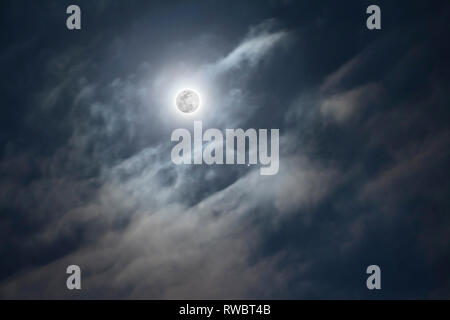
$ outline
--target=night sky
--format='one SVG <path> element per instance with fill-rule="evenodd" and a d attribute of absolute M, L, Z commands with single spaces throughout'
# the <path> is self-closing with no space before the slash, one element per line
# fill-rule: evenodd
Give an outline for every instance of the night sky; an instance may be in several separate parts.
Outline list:
<path fill-rule="evenodd" d="M 0 298 L 55 299 L 405 299 L 450 298 L 450 101 L 450 5 L 449 1 L 186 1 L 65 1 L 33 1 L 9 0 L 0 2 Z M 171 133 L 177 128 L 193 129 L 193 120 L 202 120 L 204 128 L 280 129 L 280 170 L 275 176 L 260 176 L 259 165 L 175 165 L 171 160 Z M 186 117 L 174 111 L 173 96 L 182 87 L 195 87 L 204 100 L 201 113 Z M 66 289 L 66 267 L 77 264 L 82 269 L 82 291 Z M 68 30 L 66 8 L 73 3 L 81 6 L 82 30 Z M 373 264 L 381 266 L 381 290 L 366 289 L 366 267 Z M 368 30 L 366 8 L 372 4 L 380 5 L 382 30 Z"/>

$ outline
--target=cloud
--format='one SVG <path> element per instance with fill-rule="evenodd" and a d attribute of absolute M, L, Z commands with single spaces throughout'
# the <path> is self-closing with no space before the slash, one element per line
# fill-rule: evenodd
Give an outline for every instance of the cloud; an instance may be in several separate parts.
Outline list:
<path fill-rule="evenodd" d="M 57 257 L 18 273 L 0 284 L 0 296 L 29 298 L 38 295 L 48 298 L 77 297 L 64 289 L 65 269 L 69 264 L 79 264 L 83 272 L 83 286 L 91 297 L 130 298 L 212 298 L 261 296 L 267 297 L 263 284 L 272 283 L 274 289 L 282 291 L 288 282 L 290 270 L 281 264 L 287 253 L 281 252 L 256 259 L 263 235 L 255 219 L 266 219 L 269 224 L 303 207 L 309 207 L 326 195 L 330 188 L 327 183 L 334 173 L 311 164 L 300 155 L 286 154 L 279 174 L 272 179 L 260 176 L 258 168 L 215 167 L 205 168 L 174 166 L 170 160 L 170 145 L 164 141 L 170 131 L 162 125 L 149 127 L 145 122 L 167 121 L 167 113 L 158 109 L 166 102 L 153 99 L 153 93 L 166 84 L 166 78 L 154 75 L 144 66 L 134 74 L 105 83 L 94 83 L 85 77 L 93 62 L 85 61 L 71 71 L 65 82 L 56 86 L 48 85 L 40 96 L 42 105 L 52 110 L 69 95 L 74 97 L 70 105 L 71 113 L 69 138 L 52 156 L 41 161 L 40 168 L 46 170 L 49 177 L 37 180 L 17 197 L 18 203 L 30 197 L 47 199 L 34 209 L 42 219 L 39 231 L 30 236 L 23 249 L 28 250 L 31 245 L 49 250 L 60 242 L 73 243 L 73 247 Z M 266 22 L 253 28 L 237 47 L 211 67 L 216 71 L 215 80 L 244 65 L 252 68 L 288 37 L 285 31 L 271 32 L 273 22 Z M 224 103 L 238 109 L 249 104 L 243 79 L 240 88 L 225 88 Z M 96 173 L 93 178 L 57 174 L 78 167 Z M 227 123 L 245 120 L 232 112 L 221 113 Z M 59 70 L 65 70 L 64 65 L 72 65 L 76 55 L 58 59 L 62 64 Z M 152 138 L 142 150 L 135 144 L 145 135 Z M 294 197 L 286 198 L 284 192 L 295 187 Z M 66 205 L 56 206 L 55 198 Z"/>
<path fill-rule="evenodd" d="M 372 83 L 370 84 L 364 85 L 342 92 L 324 98 L 320 104 L 320 111 L 323 116 L 340 123 L 345 121 L 352 117 L 357 111 L 361 111 L 362 108 L 375 101 L 378 99 L 381 92 L 381 86 L 377 84 Z"/>
<path fill-rule="evenodd" d="M 288 40 L 290 34 L 286 31 L 270 31 L 274 28 L 275 22 L 272 20 L 268 20 L 252 28 L 242 42 L 226 56 L 218 61 L 214 65 L 209 66 L 210 72 L 215 75 L 241 68 L 245 65 L 251 67 L 255 67 L 262 59 L 266 55 L 277 46 Z"/>
<path fill-rule="evenodd" d="M 223 190 L 216 192 L 190 208 L 182 201 L 177 202 L 171 197 L 179 189 L 191 187 L 183 170 L 179 170 L 174 184 L 166 189 L 158 183 L 157 174 L 165 164 L 152 161 L 144 161 L 142 153 L 111 171 L 111 177 L 94 200 L 60 218 L 56 224 L 49 225 L 45 234 L 46 241 L 55 241 L 62 238 L 73 229 L 79 230 L 79 226 L 87 227 L 97 234 L 89 237 L 93 242 L 87 243 L 78 250 L 56 261 L 9 280 L 1 286 L 3 297 L 34 297 L 37 288 L 47 287 L 41 294 L 49 298 L 73 296 L 60 286 L 63 276 L 53 277 L 68 264 L 79 264 L 84 272 L 83 285 L 92 293 L 110 290 L 113 298 L 182 298 L 188 295 L 192 298 L 208 297 L 213 298 L 229 297 L 242 298 L 255 295 L 265 297 L 263 286 L 270 282 L 281 290 L 287 283 L 289 277 L 280 265 L 285 253 L 281 252 L 255 261 L 252 257 L 260 245 L 262 233 L 253 221 L 259 217 L 275 221 L 283 217 L 275 213 L 289 213 L 320 199 L 327 190 L 325 179 L 330 179 L 327 173 L 314 170 L 305 165 L 304 169 L 299 168 L 296 159 L 288 160 L 280 175 L 273 181 L 260 176 L 256 168 Z M 127 212 L 131 222 L 115 231 L 113 225 Z M 291 201 L 286 200 L 284 190 L 296 187 Z M 298 170 L 292 181 L 285 178 Z M 274 188 L 267 188 L 265 181 L 273 184 Z M 124 287 L 132 291 L 123 292 Z"/>

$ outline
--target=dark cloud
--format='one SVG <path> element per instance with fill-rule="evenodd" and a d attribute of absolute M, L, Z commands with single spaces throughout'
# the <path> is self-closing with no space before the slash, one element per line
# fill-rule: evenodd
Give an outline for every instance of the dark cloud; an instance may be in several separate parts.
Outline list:
<path fill-rule="evenodd" d="M 300 2 L 289 1 L 175 2 L 155 4 L 137 1 L 78 1 L 83 13 L 82 31 L 72 32 L 65 28 L 65 8 L 72 3 L 61 1 L 32 2 L 10 1 L 2 3 L 0 26 L 2 82 L 0 185 L 0 298 L 449 298 L 450 292 L 447 272 L 450 262 L 448 248 L 450 229 L 448 167 L 449 121 L 448 22 L 450 7 L 445 2 L 405 1 L 393 3 L 382 1 L 382 31 L 368 31 L 365 26 L 365 9 L 371 2 Z M 182 86 L 194 86 L 206 102 L 199 115 L 205 128 L 280 128 L 280 170 L 276 176 L 260 176 L 258 166 L 175 166 L 170 160 L 172 130 L 182 127 L 193 130 L 192 119 L 177 115 L 172 105 L 175 92 Z M 378 263 L 382 270 L 382 291 L 374 292 L 365 289 L 366 266 Z M 65 269 L 71 263 L 82 267 L 82 292 L 67 291 Z"/>

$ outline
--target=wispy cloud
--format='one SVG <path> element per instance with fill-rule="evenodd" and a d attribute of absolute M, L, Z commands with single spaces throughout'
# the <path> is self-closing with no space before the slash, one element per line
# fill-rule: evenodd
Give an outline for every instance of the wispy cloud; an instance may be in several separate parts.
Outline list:
<path fill-rule="evenodd" d="M 244 39 L 239 45 L 223 58 L 218 61 L 210 67 L 212 74 L 218 74 L 238 69 L 246 65 L 253 67 L 259 63 L 263 57 L 267 55 L 284 41 L 288 40 L 289 36 L 288 32 L 284 30 L 280 31 L 273 31 L 274 27 L 274 21 L 270 20 L 252 28 Z"/>

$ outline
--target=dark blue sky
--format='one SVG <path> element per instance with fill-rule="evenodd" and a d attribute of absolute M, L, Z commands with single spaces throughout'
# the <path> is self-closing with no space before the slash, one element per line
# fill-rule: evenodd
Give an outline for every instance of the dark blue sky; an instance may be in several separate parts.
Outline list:
<path fill-rule="evenodd" d="M 449 33 L 450 5 L 445 1 L 165 1 L 11 1 L 0 3 L 0 99 L 0 298 L 243 298 L 308 299 L 449 298 L 450 241 L 449 164 L 450 121 L 449 100 Z M 176 166 L 170 161 L 171 133 L 175 128 L 193 129 L 193 119 L 174 114 L 171 98 L 178 86 L 197 86 L 207 102 L 197 120 L 202 120 L 204 128 L 280 128 L 280 172 L 274 176 L 260 176 L 258 168 L 243 166 Z M 81 266 L 83 288 L 79 293 L 66 290 L 66 267 L 72 263 Z M 366 287 L 366 266 L 374 264 L 382 267 L 382 291 L 369 291 Z M 82 30 L 69 32 L 66 27 L 66 7 L 78 3 L 82 12 Z M 372 3 L 381 6 L 382 30 L 367 30 L 365 8 Z"/>

